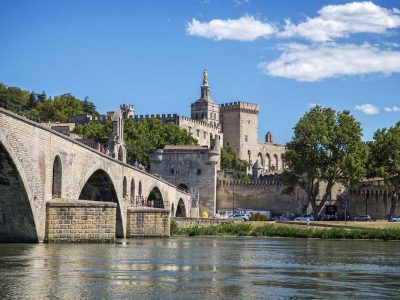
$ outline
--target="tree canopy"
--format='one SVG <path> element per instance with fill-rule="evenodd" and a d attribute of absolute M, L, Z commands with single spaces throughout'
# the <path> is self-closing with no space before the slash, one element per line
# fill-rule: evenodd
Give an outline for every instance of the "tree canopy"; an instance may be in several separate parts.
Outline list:
<path fill-rule="evenodd" d="M 326 202 L 331 199 L 331 191 L 334 184 L 340 183 L 347 187 L 359 182 L 365 173 L 365 162 L 367 153 L 365 144 L 361 140 L 362 131 L 360 124 L 348 111 L 338 112 L 330 108 L 325 108 L 317 105 L 304 115 L 295 126 L 293 140 L 289 142 L 284 156 L 284 160 L 288 168 L 283 174 L 282 178 L 286 187 L 285 192 L 289 193 L 294 191 L 296 186 L 300 187 L 306 191 L 308 199 L 312 206 L 314 216 L 317 217 L 321 212 Z M 317 204 L 317 196 L 323 186 L 326 186 L 321 201 Z"/>
<path fill-rule="evenodd" d="M 400 121 L 394 126 L 389 128 L 385 128 L 377 130 L 374 135 L 374 141 L 369 144 L 369 174 L 373 176 L 379 176 L 384 178 L 385 183 L 393 188 L 394 190 L 391 201 L 390 218 L 398 207 L 400 188 Z"/>
<path fill-rule="evenodd" d="M 30 118 L 43 122 L 68 122 L 69 117 L 81 114 L 88 113 L 93 115 L 98 114 L 95 105 L 86 98 L 82 101 L 69 93 L 57 96 L 53 98 L 47 96 L 44 91 L 39 94 L 18 88 L 19 87 L 8 87 L 5 85 L 0 83 L 0 104 L 8 109 L 25 115 Z"/>

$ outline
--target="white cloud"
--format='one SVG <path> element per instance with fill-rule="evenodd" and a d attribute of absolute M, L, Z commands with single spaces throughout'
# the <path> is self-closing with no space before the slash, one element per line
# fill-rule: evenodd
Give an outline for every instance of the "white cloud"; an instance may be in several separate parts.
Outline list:
<path fill-rule="evenodd" d="M 285 29 L 279 35 L 286 37 L 298 36 L 306 38 L 316 42 L 332 41 L 336 38 L 345 37 L 352 33 L 375 33 L 379 34 L 384 33 L 389 29 L 400 27 L 400 12 L 397 8 L 391 9 L 387 9 L 376 5 L 368 0 L 364 2 L 354 2 L 341 5 L 328 5 L 323 7 L 318 12 L 320 15 L 314 18 L 309 18 L 304 22 L 295 25 L 290 20 L 286 20 Z"/>
<path fill-rule="evenodd" d="M 369 115 L 378 114 L 379 112 L 379 108 L 371 104 L 363 104 L 361 105 L 356 105 L 355 108 L 356 110 L 360 111 L 365 114 Z"/>
<path fill-rule="evenodd" d="M 238 19 L 229 19 L 225 20 L 219 19 L 214 19 L 208 22 L 201 22 L 195 19 L 188 23 L 187 22 L 186 31 L 189 35 L 193 35 L 216 40 L 221 40 L 225 39 L 241 41 L 253 41 L 258 38 L 267 37 L 278 31 L 272 24 L 261 21 L 252 16 L 244 16 Z"/>
<path fill-rule="evenodd" d="M 400 112 L 400 107 L 394 106 L 390 107 L 384 107 L 384 110 L 388 112 Z"/>
<path fill-rule="evenodd" d="M 352 44 L 343 45 L 331 44 L 316 45 L 312 46 L 294 43 L 286 45 L 280 48 L 283 52 L 277 60 L 270 62 L 264 62 L 259 64 L 259 69 L 268 75 L 294 79 L 298 81 L 307 81 L 311 82 L 329 78 L 348 76 L 361 75 L 373 73 L 379 73 L 388 74 L 400 72 L 400 51 L 387 50 L 378 48 L 366 43 L 360 46 Z"/>

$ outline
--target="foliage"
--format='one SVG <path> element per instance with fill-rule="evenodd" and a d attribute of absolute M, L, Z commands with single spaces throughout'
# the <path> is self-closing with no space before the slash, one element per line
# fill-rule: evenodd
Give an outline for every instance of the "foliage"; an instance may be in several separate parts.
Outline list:
<path fill-rule="evenodd" d="M 358 182 L 365 173 L 365 163 L 367 151 L 365 146 L 361 140 L 362 131 L 360 125 L 348 111 L 338 112 L 330 108 L 324 108 L 320 106 L 316 106 L 304 115 L 295 126 L 293 140 L 288 143 L 286 152 L 284 156 L 284 160 L 288 168 L 283 174 L 282 179 L 285 186 L 285 192 L 288 193 L 294 192 L 296 185 L 305 190 L 313 209 L 314 217 L 318 216 L 322 210 L 326 202 L 330 200 L 332 187 L 338 182 L 348 187 Z M 322 186 L 322 182 L 327 185 L 322 194 L 323 196 L 319 204 L 316 203 L 316 198 Z"/>
<path fill-rule="evenodd" d="M 262 236 L 273 237 L 309 238 L 334 239 L 369 239 L 392 240 L 400 240 L 400 229 L 396 228 L 378 228 L 358 229 L 336 228 L 318 228 L 295 226 L 289 226 L 273 224 L 268 224 L 260 226 L 252 226 L 251 224 L 241 223 L 235 223 L 233 224 L 224 224 L 202 227 L 194 226 L 180 230 L 178 233 L 182 235 L 194 236 L 205 235 L 230 236 L 254 236 L 258 237 Z"/>
<path fill-rule="evenodd" d="M 182 129 L 177 125 L 173 123 L 164 124 L 159 120 L 153 118 L 137 121 L 129 119 L 124 121 L 124 138 L 127 148 L 128 161 L 132 162 L 137 161 L 145 166 L 149 166 L 149 159 L 148 154 L 151 149 L 158 149 L 163 148 L 167 145 L 193 145 L 197 142 L 186 130 Z M 74 132 L 88 138 L 98 138 L 102 139 L 110 137 L 112 130 L 111 121 L 104 125 L 94 122 L 93 122 L 80 126 L 76 126 Z"/>
<path fill-rule="evenodd" d="M 370 153 L 369 158 L 369 174 L 371 175 L 380 176 L 384 178 L 386 184 L 390 185 L 394 190 L 395 192 L 392 197 L 391 202 L 390 218 L 398 207 L 400 188 L 400 121 L 396 125 L 387 129 L 385 128 L 377 130 L 374 135 L 374 142 L 369 144 Z"/>
<path fill-rule="evenodd" d="M 80 135 L 85 137 L 86 138 L 107 139 L 109 139 L 111 135 L 112 131 L 112 122 L 108 120 L 106 124 L 102 124 L 98 122 L 91 122 L 87 124 L 83 125 L 76 125 L 73 132 Z"/>
<path fill-rule="evenodd" d="M 17 87 L 8 87 L 5 85 L 0 83 L 0 103 L 7 108 L 18 113 L 22 113 L 28 117 L 44 122 L 68 122 L 69 117 L 85 113 L 93 114 L 97 114 L 95 106 L 92 102 L 89 102 L 87 98 L 83 101 L 68 93 L 54 97 L 54 99 L 48 98 L 44 91 L 40 94 L 23 90 Z"/>
<path fill-rule="evenodd" d="M 228 146 L 226 146 L 221 148 L 221 168 L 227 170 L 225 169 L 238 170 L 246 170 L 247 166 L 247 162 L 238 158 L 237 157 L 234 151 Z"/>
<path fill-rule="evenodd" d="M 266 221 L 267 219 L 266 215 L 258 213 L 254 214 L 252 214 L 250 218 L 250 221 Z"/>
<path fill-rule="evenodd" d="M 179 230 L 177 222 L 173 220 L 171 220 L 170 225 L 170 234 L 171 236 L 174 235 L 178 234 Z"/>

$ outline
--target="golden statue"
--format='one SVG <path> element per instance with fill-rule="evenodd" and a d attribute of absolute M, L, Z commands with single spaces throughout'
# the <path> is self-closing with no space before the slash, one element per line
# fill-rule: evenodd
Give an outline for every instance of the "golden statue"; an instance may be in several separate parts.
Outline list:
<path fill-rule="evenodd" d="M 207 79 L 208 74 L 206 69 L 204 69 L 203 76 L 203 86 L 209 85 L 208 84 L 208 77 Z"/>

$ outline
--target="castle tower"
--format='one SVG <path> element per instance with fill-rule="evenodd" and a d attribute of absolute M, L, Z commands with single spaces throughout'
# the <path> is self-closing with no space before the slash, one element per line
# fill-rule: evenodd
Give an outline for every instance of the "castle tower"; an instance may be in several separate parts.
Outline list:
<path fill-rule="evenodd" d="M 208 84 L 208 74 L 206 69 L 204 69 L 203 76 L 203 82 L 201 88 L 201 97 L 195 102 L 191 106 L 191 117 L 192 119 L 206 122 L 212 125 L 218 126 L 220 122 L 219 119 L 220 115 L 219 110 L 219 105 L 215 103 L 212 99 L 210 95 L 210 88 Z"/>
<path fill-rule="evenodd" d="M 239 158 L 248 162 L 250 169 L 253 163 L 253 158 L 257 157 L 258 145 L 257 137 L 258 127 L 258 119 L 259 105 L 245 102 L 234 102 L 230 103 L 221 104 L 220 109 L 221 115 L 222 131 L 224 135 L 223 144 L 232 148 L 233 150 Z"/>

